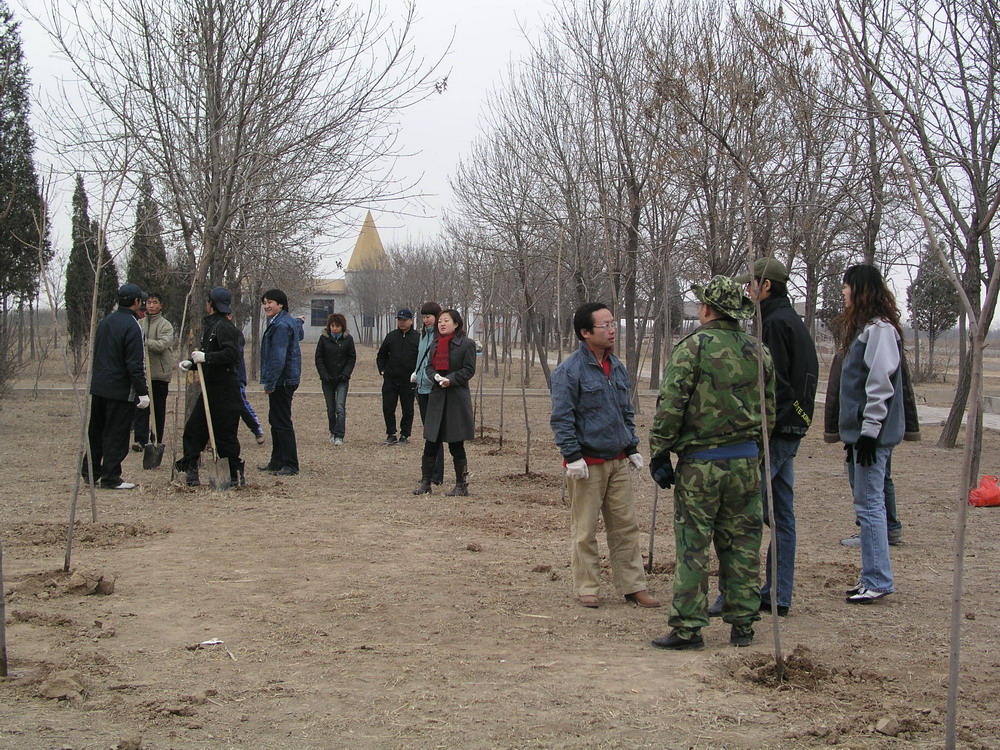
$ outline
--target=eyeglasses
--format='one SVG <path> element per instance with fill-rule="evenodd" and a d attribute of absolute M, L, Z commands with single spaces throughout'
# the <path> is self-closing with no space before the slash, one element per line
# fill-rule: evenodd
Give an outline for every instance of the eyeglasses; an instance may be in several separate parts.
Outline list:
<path fill-rule="evenodd" d="M 593 326 L 593 329 L 601 329 L 605 330 L 612 329 L 616 329 L 618 326 L 618 324 L 614 322 L 609 322 L 607 323 Z"/>

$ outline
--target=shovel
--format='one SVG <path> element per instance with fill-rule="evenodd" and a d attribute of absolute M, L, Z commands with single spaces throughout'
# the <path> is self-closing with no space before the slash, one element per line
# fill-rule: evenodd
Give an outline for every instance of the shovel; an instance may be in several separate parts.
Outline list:
<path fill-rule="evenodd" d="M 217 490 L 227 490 L 230 485 L 230 474 L 228 462 L 220 463 L 215 437 L 208 396 L 204 378 L 202 365 L 199 361 L 196 365 L 202 394 L 212 453 L 212 462 L 208 469 L 208 480 L 211 487 Z M 203 465 L 208 463 L 203 461 Z"/>
<path fill-rule="evenodd" d="M 146 374 L 147 388 L 150 400 L 149 407 L 149 435 L 151 439 L 144 447 L 142 464 L 144 471 L 158 468 L 161 464 L 166 445 L 161 442 L 161 436 L 156 434 L 156 417 L 149 364 L 148 351 L 146 351 Z"/>

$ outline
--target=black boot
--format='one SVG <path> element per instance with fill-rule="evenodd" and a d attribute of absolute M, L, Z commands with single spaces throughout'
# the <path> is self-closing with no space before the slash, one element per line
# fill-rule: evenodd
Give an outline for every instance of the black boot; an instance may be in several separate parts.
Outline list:
<path fill-rule="evenodd" d="M 467 469 L 467 459 L 454 459 L 456 478 L 456 483 L 453 489 L 447 492 L 446 496 L 468 496 Z"/>
<path fill-rule="evenodd" d="M 187 486 L 199 486 L 200 482 L 197 464 L 197 459 L 180 458 L 175 464 L 175 469 L 179 472 L 184 473 Z"/>
<path fill-rule="evenodd" d="M 431 494 L 431 476 L 433 471 L 436 458 L 435 456 L 429 456 L 423 455 L 421 463 L 421 479 L 417 486 L 413 491 L 413 495 Z"/>
<path fill-rule="evenodd" d="M 228 458 L 230 474 L 231 487 L 241 487 L 246 484 L 245 477 L 245 462 L 240 458 Z"/>

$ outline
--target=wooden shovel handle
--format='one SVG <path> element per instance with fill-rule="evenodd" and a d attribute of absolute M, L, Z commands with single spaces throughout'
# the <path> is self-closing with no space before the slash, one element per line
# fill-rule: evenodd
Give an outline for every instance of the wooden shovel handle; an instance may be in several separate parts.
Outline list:
<path fill-rule="evenodd" d="M 219 458 L 216 444 L 207 391 L 203 375 L 202 363 L 198 362 L 196 365 L 201 389 L 208 428 L 210 442 L 215 460 Z"/>

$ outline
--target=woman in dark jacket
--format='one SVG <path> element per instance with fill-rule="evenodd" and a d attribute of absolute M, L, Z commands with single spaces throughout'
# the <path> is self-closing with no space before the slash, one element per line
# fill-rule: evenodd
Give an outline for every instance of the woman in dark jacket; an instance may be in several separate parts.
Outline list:
<path fill-rule="evenodd" d="M 442 442 L 447 442 L 454 462 L 457 484 L 446 496 L 468 496 L 468 470 L 464 441 L 474 439 L 474 421 L 469 383 L 476 370 L 476 344 L 465 336 L 462 317 L 457 310 L 447 309 L 438 315 L 437 332 L 425 373 L 435 383 L 429 397 L 424 428 L 425 445 L 422 458 L 420 482 L 413 494 L 426 494 L 430 492 L 432 474 L 437 453 Z"/>
<path fill-rule="evenodd" d="M 355 343 L 347 328 L 345 315 L 334 313 L 328 316 L 326 328 L 318 340 L 315 357 L 316 366 L 320 377 L 326 404 L 331 444 L 342 445 L 345 434 L 346 400 L 350 378 L 356 363 L 356 354 Z"/>

